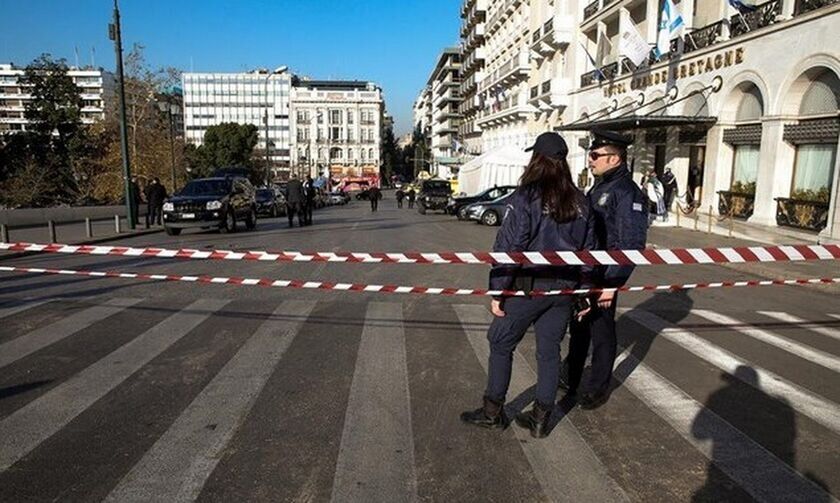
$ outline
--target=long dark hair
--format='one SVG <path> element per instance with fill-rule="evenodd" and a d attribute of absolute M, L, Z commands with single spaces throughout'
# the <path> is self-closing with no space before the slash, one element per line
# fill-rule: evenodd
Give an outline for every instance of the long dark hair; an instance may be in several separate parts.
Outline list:
<path fill-rule="evenodd" d="M 565 158 L 559 159 L 546 156 L 535 152 L 526 168 L 520 180 L 520 184 L 524 189 L 536 191 L 540 195 L 544 209 L 553 219 L 559 223 L 569 222 L 577 218 L 579 214 L 581 192 L 573 184 L 570 168 Z"/>

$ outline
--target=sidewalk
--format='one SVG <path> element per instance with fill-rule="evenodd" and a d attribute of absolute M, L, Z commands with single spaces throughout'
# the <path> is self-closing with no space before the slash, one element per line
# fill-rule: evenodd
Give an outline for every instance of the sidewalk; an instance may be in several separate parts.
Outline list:
<path fill-rule="evenodd" d="M 711 233 L 718 235 L 751 241 L 755 243 L 771 245 L 794 244 L 822 244 L 817 233 L 810 232 L 786 227 L 773 227 L 750 223 L 736 219 L 727 219 L 719 221 L 715 213 L 711 217 Z M 709 217 L 708 213 L 699 212 L 696 224 L 693 216 L 678 215 L 672 211 L 669 216 L 669 221 L 664 223 L 655 222 L 652 227 L 677 227 L 694 230 L 696 225 L 697 230 L 705 233 L 709 231 Z"/>
<path fill-rule="evenodd" d="M 122 218 L 120 222 L 121 232 L 117 233 L 114 219 L 91 221 L 92 237 L 87 236 L 85 222 L 79 222 L 60 224 L 56 224 L 56 242 L 64 244 L 91 244 L 102 243 L 125 238 L 161 232 L 163 227 L 153 227 L 146 229 L 144 224 L 138 225 L 134 231 L 128 229 L 126 219 Z M 9 229 L 9 242 L 24 242 L 45 244 L 50 242 L 49 230 L 46 224 L 42 226 L 17 228 Z M 0 252 L 0 260 L 9 258 L 25 256 L 33 252 L 12 253 Z"/>

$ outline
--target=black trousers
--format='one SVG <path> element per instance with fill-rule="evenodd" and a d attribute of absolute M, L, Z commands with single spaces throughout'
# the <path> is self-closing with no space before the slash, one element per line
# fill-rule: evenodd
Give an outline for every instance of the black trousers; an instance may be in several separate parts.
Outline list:
<path fill-rule="evenodd" d="M 303 205 L 303 215 L 304 221 L 306 225 L 312 225 L 312 220 L 313 214 L 314 202 L 307 201 Z"/>
<path fill-rule="evenodd" d="M 371 200 L 370 198 L 371 210 L 373 211 L 377 211 L 378 209 L 378 202 L 379 202 L 377 198 L 372 198 Z"/>
<path fill-rule="evenodd" d="M 580 391 L 595 393 L 608 392 L 617 349 L 617 341 L 615 327 L 615 317 L 617 301 L 617 295 L 610 306 L 606 310 L 595 306 L 590 314 L 582 321 L 572 320 L 570 324 L 570 342 L 569 355 L 566 361 L 570 387 L 574 389 L 581 388 Z M 581 387 L 581 377 L 589 349 L 591 344 L 592 350 L 591 370 L 588 383 Z"/>
<path fill-rule="evenodd" d="M 147 204 L 146 226 L 157 224 L 158 225 L 162 225 L 162 204 Z"/>
<path fill-rule="evenodd" d="M 293 219 L 296 213 L 298 216 L 299 227 L 305 225 L 305 217 L 302 203 L 287 203 L 287 214 L 289 225 L 289 227 L 293 227 Z"/>

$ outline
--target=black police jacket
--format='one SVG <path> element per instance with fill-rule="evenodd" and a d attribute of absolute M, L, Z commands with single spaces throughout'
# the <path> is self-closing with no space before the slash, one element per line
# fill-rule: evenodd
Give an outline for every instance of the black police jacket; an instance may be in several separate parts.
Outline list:
<path fill-rule="evenodd" d="M 577 192 L 578 204 L 578 217 L 572 221 L 559 223 L 546 212 L 537 189 L 520 187 L 509 197 L 504 216 L 493 247 L 494 252 L 551 251 L 573 251 L 594 249 L 597 243 L 594 232 L 594 213 L 582 192 Z M 592 266 L 546 266 L 497 264 L 492 267 L 489 282 L 491 290 L 546 289 L 573 288 L 580 286 L 588 287 Z"/>
<path fill-rule="evenodd" d="M 590 190 L 587 195 L 595 215 L 595 232 L 597 240 L 597 249 L 614 250 L 641 250 L 645 248 L 648 223 L 648 210 L 645 196 L 633 180 L 630 172 L 624 164 L 597 178 L 595 184 Z M 632 273 L 634 266 L 611 266 L 599 266 L 595 272 L 596 284 L 605 287 L 616 287 L 624 285 Z"/>

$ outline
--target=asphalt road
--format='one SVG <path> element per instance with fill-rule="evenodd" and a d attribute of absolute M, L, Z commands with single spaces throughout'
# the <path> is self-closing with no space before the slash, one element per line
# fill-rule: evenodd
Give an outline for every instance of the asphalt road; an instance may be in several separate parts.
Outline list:
<path fill-rule="evenodd" d="M 830 501 L 840 495 L 840 311 L 839 287 L 774 287 L 623 294 L 615 389 L 608 404 L 595 411 L 581 411 L 568 398 L 559 401 L 550 437 L 535 441 L 514 426 L 500 433 L 460 425 L 458 413 L 479 405 L 486 377 L 488 299 L 318 291 L 0 273 L 0 501 L 491 501 Z M 122 240 L 123 245 L 205 249 L 335 251 L 476 251 L 490 248 L 496 230 L 444 216 L 397 209 L 389 194 L 375 214 L 362 202 L 316 211 L 314 227 L 288 229 L 285 219 L 261 220 L 255 233 L 186 232 L 178 237 L 155 234 Z M 93 256 L 39 255 L 2 260 L 2 264 L 41 267 L 472 288 L 486 287 L 487 266 L 229 262 Z M 838 262 L 761 266 L 662 266 L 637 268 L 631 284 L 667 284 L 763 277 L 840 276 Z M 534 339 L 528 335 L 518 349 L 507 407 L 511 416 L 532 400 L 535 377 Z M 649 241 L 656 246 L 711 246 L 733 242 L 685 230 L 653 229 Z"/>

